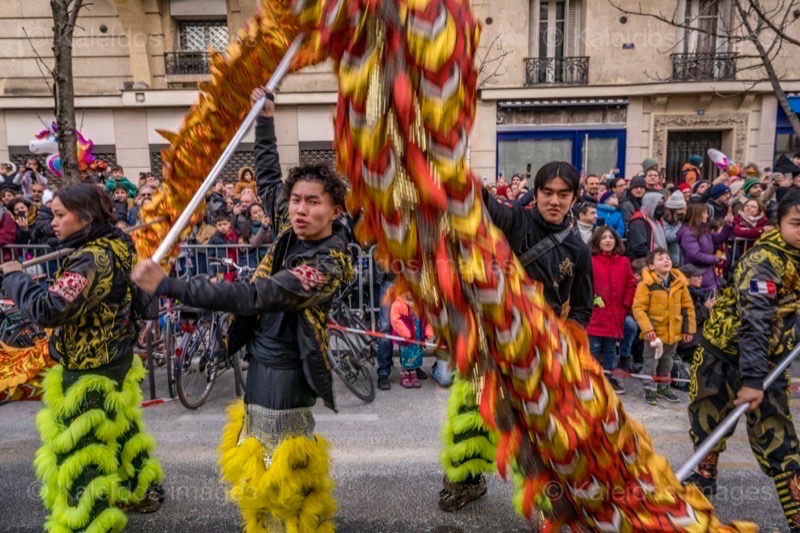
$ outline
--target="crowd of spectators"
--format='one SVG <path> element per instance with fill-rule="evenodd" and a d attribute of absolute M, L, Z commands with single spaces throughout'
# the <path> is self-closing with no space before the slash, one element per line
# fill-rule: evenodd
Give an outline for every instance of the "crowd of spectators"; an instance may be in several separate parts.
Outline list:
<path fill-rule="evenodd" d="M 51 226 L 53 215 L 49 206 L 57 187 L 46 175 L 37 159 L 29 158 L 22 169 L 10 161 L 0 164 L 0 244 L 4 261 L 16 253 L 5 245 L 53 245 L 54 235 Z M 194 227 L 185 243 L 205 245 L 251 245 L 257 248 L 272 242 L 273 232 L 271 223 L 257 195 L 253 169 L 244 166 L 238 173 L 239 181 L 227 183 L 221 179 L 216 182 L 207 198 L 206 211 L 202 222 Z M 85 171 L 82 176 L 84 181 L 94 183 L 112 197 L 118 227 L 124 229 L 141 223 L 141 207 L 149 202 L 162 186 L 160 178 L 151 172 L 141 173 L 136 184 L 126 176 L 123 167 L 116 165 L 109 168 L 104 165 Z M 255 264 L 263 257 L 264 251 L 242 246 L 242 250 L 222 250 L 211 255 L 227 255 L 232 252 L 234 260 L 242 262 L 240 252 L 246 254 L 248 264 Z M 199 266 L 184 258 L 179 265 L 196 274 Z M 32 248 L 22 251 L 28 259 L 32 254 Z M 200 269 L 206 273 L 204 264 Z"/>

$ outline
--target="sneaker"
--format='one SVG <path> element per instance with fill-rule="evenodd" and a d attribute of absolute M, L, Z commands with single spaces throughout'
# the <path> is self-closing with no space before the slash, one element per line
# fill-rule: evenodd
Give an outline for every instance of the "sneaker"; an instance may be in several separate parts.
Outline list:
<path fill-rule="evenodd" d="M 657 394 L 655 390 L 645 389 L 645 401 L 647 404 L 654 405 L 654 406 L 659 404 L 658 403 Z"/>
<path fill-rule="evenodd" d="M 407 371 L 403 370 L 400 375 L 400 383 L 402 387 L 407 389 L 414 388 L 413 382 L 411 380 L 411 373 Z"/>
<path fill-rule="evenodd" d="M 389 382 L 389 377 L 387 376 L 379 376 L 377 385 L 380 390 L 382 390 L 386 391 L 391 389 L 391 386 Z"/>
<path fill-rule="evenodd" d="M 413 388 L 421 388 L 421 385 L 417 376 L 417 372 L 415 370 L 411 370 L 407 372 L 409 373 L 408 374 Z"/>
<path fill-rule="evenodd" d="M 703 493 L 706 498 L 713 498 L 717 492 L 717 487 L 716 478 L 711 477 L 707 477 L 697 472 L 693 472 L 691 476 L 684 481 L 684 484 L 694 484 Z"/>
<path fill-rule="evenodd" d="M 427 380 L 428 376 L 425 371 L 421 368 L 417 368 L 416 370 L 415 368 L 416 378 L 419 380 Z"/>
<path fill-rule="evenodd" d="M 672 403 L 680 403 L 680 399 L 674 393 L 669 386 L 663 386 L 658 388 L 657 395 Z"/>
<path fill-rule="evenodd" d="M 625 394 L 625 390 L 621 383 L 615 378 L 613 377 L 609 377 L 608 379 L 611 386 L 614 391 L 617 395 L 621 395 Z"/>
<path fill-rule="evenodd" d="M 470 502 L 478 499 L 486 494 L 487 488 L 484 475 L 481 475 L 479 482 L 475 484 L 450 482 L 445 475 L 443 479 L 444 488 L 439 492 L 439 507 L 442 511 L 449 512 L 453 512 L 462 508 Z"/>

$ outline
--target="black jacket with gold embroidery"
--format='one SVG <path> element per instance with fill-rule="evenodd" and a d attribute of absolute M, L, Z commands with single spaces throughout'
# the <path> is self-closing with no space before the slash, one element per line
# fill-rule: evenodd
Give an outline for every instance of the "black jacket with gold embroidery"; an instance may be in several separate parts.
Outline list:
<path fill-rule="evenodd" d="M 331 374 L 326 354 L 327 346 L 326 326 L 328 313 L 339 287 L 353 278 L 353 268 L 346 241 L 337 233 L 316 243 L 302 254 L 288 257 L 286 253 L 296 238 L 290 229 L 284 232 L 258 267 L 251 282 L 213 283 L 203 278 L 196 278 L 186 281 L 170 278 L 165 279 L 158 289 L 158 294 L 177 299 L 186 304 L 202 308 L 234 313 L 237 317 L 231 329 L 228 344 L 228 352 L 233 354 L 249 342 L 259 324 L 261 315 L 276 312 L 298 314 L 298 319 L 294 339 L 281 339 L 289 342 L 297 340 L 296 347 L 308 382 L 327 407 L 334 409 Z M 248 349 L 257 349 L 251 343 Z M 257 358 L 262 354 L 254 353 Z"/>
<path fill-rule="evenodd" d="M 704 326 L 702 344 L 713 355 L 733 362 L 737 361 L 743 385 L 755 388 L 762 388 L 764 379 L 772 366 L 794 347 L 797 341 L 798 313 L 800 309 L 800 250 L 791 247 L 782 239 L 778 230 L 773 230 L 764 234 L 735 266 L 732 283 L 722 291 Z"/>
<path fill-rule="evenodd" d="M 50 356 L 69 370 L 86 370 L 95 369 L 131 353 L 136 334 L 136 326 L 131 307 L 132 291 L 129 276 L 135 255 L 131 244 L 119 237 L 111 226 L 107 226 L 90 238 L 64 261 L 51 286 L 46 288 L 21 271 L 4 276 L 3 289 L 29 318 L 43 327 L 54 328 L 50 338 Z"/>

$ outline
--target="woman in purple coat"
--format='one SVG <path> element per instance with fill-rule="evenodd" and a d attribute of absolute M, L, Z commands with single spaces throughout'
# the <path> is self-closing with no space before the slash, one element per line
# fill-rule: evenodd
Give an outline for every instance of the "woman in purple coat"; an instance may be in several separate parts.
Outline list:
<path fill-rule="evenodd" d="M 709 214 L 705 204 L 689 204 L 684 222 L 677 235 L 681 250 L 684 264 L 690 264 L 705 270 L 701 289 L 707 294 L 722 287 L 715 268 L 724 264 L 725 256 L 719 256 L 715 253 L 718 248 L 731 237 L 733 226 L 733 215 L 729 212 L 724 221 L 724 225 L 719 232 L 715 232 L 708 224 Z"/>

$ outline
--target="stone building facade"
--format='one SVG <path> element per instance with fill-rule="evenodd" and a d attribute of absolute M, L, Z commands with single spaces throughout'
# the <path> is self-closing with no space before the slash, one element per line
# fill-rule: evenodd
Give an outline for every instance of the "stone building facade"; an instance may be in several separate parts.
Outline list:
<path fill-rule="evenodd" d="M 673 180 L 689 153 L 702 153 L 710 147 L 720 148 L 736 161 L 771 166 L 776 153 L 794 153 L 800 146 L 761 71 L 749 68 L 752 46 L 674 27 L 650 18 L 622 14 L 605 0 L 473 0 L 473 7 L 483 27 L 480 57 L 487 58 L 482 75 L 477 120 L 471 136 L 470 159 L 476 173 L 491 180 L 500 172 L 509 175 L 554 159 L 570 160 L 586 172 L 603 173 L 617 167 L 624 176 L 639 172 L 643 158 L 654 157 Z M 77 118 L 83 134 L 94 141 L 99 157 L 122 164 L 132 179 L 145 170 L 158 170 L 164 142 L 156 129 L 176 130 L 197 95 L 196 84 L 208 75 L 208 46 L 222 48 L 254 11 L 259 0 L 94 0 L 90 11 L 83 11 L 76 34 L 74 62 Z M 0 43 L 0 159 L 23 160 L 32 136 L 53 119 L 53 102 L 36 57 L 52 65 L 52 16 L 47 1 L 6 0 L 0 16 L 9 30 Z M 286 168 L 304 161 L 332 159 L 333 118 L 336 84 L 328 63 L 289 76 L 281 86 L 277 123 L 282 163 Z M 661 11 L 720 33 L 736 21 L 730 0 L 672 0 L 658 3 Z M 775 64 L 793 104 L 800 108 L 800 48 L 787 44 Z M 252 131 L 225 172 L 231 177 L 238 166 L 252 161 Z M 650 3 L 637 0 L 614 0 L 618 5 L 635 10 Z M 792 36 L 800 36 L 799 22 L 792 27 Z"/>

